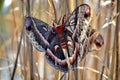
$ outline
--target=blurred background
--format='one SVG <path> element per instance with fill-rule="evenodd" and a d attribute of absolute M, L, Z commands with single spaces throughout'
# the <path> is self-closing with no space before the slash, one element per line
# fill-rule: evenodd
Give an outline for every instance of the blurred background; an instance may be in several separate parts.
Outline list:
<path fill-rule="evenodd" d="M 120 66 L 118 66 L 120 63 L 120 53 L 119 55 L 120 48 L 118 47 L 120 43 L 120 17 L 118 12 L 120 11 L 120 1 L 114 0 L 30 0 L 30 10 L 31 16 L 35 17 L 49 24 L 50 25 L 52 25 L 53 21 L 57 21 L 65 14 L 70 14 L 75 8 L 81 4 L 85 3 L 89 5 L 90 5 L 92 12 L 92 28 L 96 29 L 103 37 L 104 39 L 104 45 L 101 50 L 97 51 L 93 51 L 89 52 L 86 56 L 79 64 L 77 69 L 78 73 L 77 74 L 78 76 L 74 75 L 74 73 L 72 70 L 64 76 L 63 80 L 76 80 L 74 79 L 83 80 L 120 80 L 119 75 L 120 77 Z M 47 62 L 44 56 L 44 53 L 40 52 L 33 48 L 26 38 L 24 31 L 25 30 L 22 31 L 22 27 L 24 26 L 24 19 L 28 13 L 28 9 L 27 4 L 29 0 L 0 0 L 0 80 L 11 80 L 12 74 L 14 67 L 17 54 L 19 54 L 16 72 L 14 76 L 14 80 L 59 80 L 63 73 L 63 72 L 57 70 L 50 66 Z M 20 36 L 22 35 L 22 38 Z"/>

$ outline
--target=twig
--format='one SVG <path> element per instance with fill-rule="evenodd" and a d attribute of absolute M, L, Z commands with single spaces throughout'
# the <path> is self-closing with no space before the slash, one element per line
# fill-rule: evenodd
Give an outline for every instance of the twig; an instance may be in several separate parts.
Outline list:
<path fill-rule="evenodd" d="M 12 74 L 11 80 L 14 80 L 14 76 L 16 71 L 18 60 L 18 59 L 20 52 L 21 45 L 23 32 L 24 30 L 23 31 L 24 27 L 22 27 L 22 29 L 20 37 L 20 41 L 18 45 L 18 48 L 16 58 L 13 71 Z"/>
<path fill-rule="evenodd" d="M 69 8 L 70 4 L 69 6 L 69 0 L 66 0 L 65 4 L 66 2 L 66 7 L 65 10 L 66 8 L 65 12 L 66 10 L 65 14 L 66 13 L 70 14 L 70 6 Z M 69 12 L 67 12 L 67 11 L 68 11 Z M 68 15 L 67 14 L 67 16 L 68 16 Z"/>
<path fill-rule="evenodd" d="M 95 73 L 100 74 L 101 74 L 101 72 L 89 67 L 87 67 L 83 66 L 85 67 L 81 67 L 73 68 L 74 69 L 78 69 L 85 70 L 89 70 Z M 104 74 L 102 75 L 105 79 L 110 80 L 107 75 Z"/>
<path fill-rule="evenodd" d="M 27 41 L 28 51 L 29 60 L 30 66 L 30 79 L 33 80 L 34 80 L 34 72 L 33 63 L 33 59 L 32 48 L 31 43 L 30 45 L 29 41 Z"/>
<path fill-rule="evenodd" d="M 104 72 L 104 68 L 105 68 L 104 64 L 103 64 L 100 76 L 100 79 L 98 80 L 102 80 L 102 79 Z M 105 59 L 105 58 L 104 57 L 104 59 Z"/>
<path fill-rule="evenodd" d="M 51 0 L 54 12 L 55 18 L 55 22 L 57 22 L 57 15 L 55 7 L 53 0 Z"/>
<path fill-rule="evenodd" d="M 72 68 L 71 70 L 79 69 L 84 70 L 89 70 L 95 73 L 100 74 L 101 74 L 101 72 L 89 67 L 82 66 L 80 67 Z M 106 80 L 110 80 L 108 76 L 104 74 L 102 75 Z M 66 72 L 61 76 L 60 80 L 61 80 L 65 77 L 64 76 L 70 71 Z"/>
<path fill-rule="evenodd" d="M 27 3 L 26 6 L 27 4 L 26 9 L 26 13 L 29 17 L 30 15 L 30 0 L 27 0 Z"/>
<path fill-rule="evenodd" d="M 33 63 L 33 59 L 32 48 L 29 42 L 28 43 L 28 51 L 29 55 L 28 53 L 30 65 L 30 79 L 33 80 L 34 80 L 34 76 Z M 30 0 L 27 0 L 27 4 L 26 9 L 28 17 L 29 16 L 31 16 L 30 12 L 31 12 L 30 4 Z M 33 1 L 32 0 L 32 2 L 33 2 Z"/>
<path fill-rule="evenodd" d="M 117 18 L 116 25 L 116 34 L 115 32 L 116 36 L 116 71 L 115 80 L 116 80 L 120 79 L 118 77 L 119 71 L 118 73 L 119 69 L 118 71 L 119 65 L 119 40 L 118 42 L 119 37 L 118 39 L 119 34 L 119 30 L 120 24 L 119 26 L 120 22 L 120 14 Z M 120 12 L 120 0 L 117 0 L 117 12 Z"/>

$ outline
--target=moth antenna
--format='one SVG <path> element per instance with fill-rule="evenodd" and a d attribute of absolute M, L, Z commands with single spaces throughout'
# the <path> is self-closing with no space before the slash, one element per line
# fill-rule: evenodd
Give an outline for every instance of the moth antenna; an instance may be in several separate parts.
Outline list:
<path fill-rule="evenodd" d="M 62 16 L 61 16 L 59 20 L 58 19 L 58 24 L 60 24 Z"/>
<path fill-rule="evenodd" d="M 62 19 L 62 24 L 64 24 L 66 15 L 64 15 Z"/>
<path fill-rule="evenodd" d="M 54 28 L 58 26 L 57 25 L 53 20 L 53 26 Z"/>
<path fill-rule="evenodd" d="M 65 19 L 66 15 L 62 15 L 64 16 L 61 16 L 58 22 L 58 24 L 64 25 L 63 24 L 65 23 Z"/>

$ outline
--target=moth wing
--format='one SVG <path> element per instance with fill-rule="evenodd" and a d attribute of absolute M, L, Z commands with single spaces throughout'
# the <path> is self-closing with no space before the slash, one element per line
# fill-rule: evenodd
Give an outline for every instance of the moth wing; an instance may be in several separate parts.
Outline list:
<path fill-rule="evenodd" d="M 79 25 L 82 30 L 82 24 L 83 26 L 82 22 L 83 24 L 84 19 L 89 19 L 91 14 L 91 10 L 89 5 L 85 4 L 82 4 L 76 8 L 70 15 L 66 21 L 65 23 L 65 27 L 70 31 L 73 33 L 74 33 L 75 28 L 76 30 L 76 25 Z"/>
<path fill-rule="evenodd" d="M 29 28 L 31 29 L 26 31 L 29 36 L 28 37 L 31 41 L 32 42 L 34 47 L 41 51 L 44 51 L 47 47 L 49 45 L 48 38 L 52 30 L 52 27 L 50 26 L 46 23 L 42 21 L 32 17 L 26 17 L 25 22 L 26 25 L 32 28 Z"/>

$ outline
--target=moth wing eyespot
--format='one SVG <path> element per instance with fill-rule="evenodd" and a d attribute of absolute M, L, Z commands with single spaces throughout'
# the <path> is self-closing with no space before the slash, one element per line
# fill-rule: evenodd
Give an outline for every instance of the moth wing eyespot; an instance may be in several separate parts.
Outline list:
<path fill-rule="evenodd" d="M 55 44 L 54 49 L 56 52 L 59 48 L 59 46 L 57 45 L 56 46 Z"/>
<path fill-rule="evenodd" d="M 90 16 L 88 14 L 84 14 L 85 19 L 86 18 Z"/>
<path fill-rule="evenodd" d="M 31 30 L 31 26 L 29 25 L 30 26 L 26 25 L 26 30 L 29 31 Z"/>
<path fill-rule="evenodd" d="M 102 35 L 99 34 L 94 41 L 95 43 L 98 48 L 103 46 L 104 42 Z"/>
<path fill-rule="evenodd" d="M 31 20 L 26 18 L 25 23 L 25 29 L 28 31 L 30 31 L 32 28 Z"/>
<path fill-rule="evenodd" d="M 32 34 L 33 32 L 33 36 L 30 36 L 29 39 L 35 39 L 30 41 L 32 42 L 30 43 L 34 43 L 34 44 L 33 46 L 39 50 L 42 50 L 37 48 L 43 47 L 41 48 L 46 49 L 46 46 L 50 45 L 49 44 L 48 40 L 48 36 L 49 36 L 52 29 L 52 27 L 51 27 L 46 23 L 33 17 L 26 17 L 25 21 L 25 25 L 26 31 L 29 31 L 29 34 L 26 35 L 29 36 L 31 32 Z M 35 44 L 36 43 L 38 43 L 38 45 Z"/>

